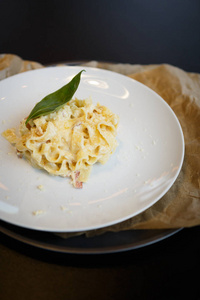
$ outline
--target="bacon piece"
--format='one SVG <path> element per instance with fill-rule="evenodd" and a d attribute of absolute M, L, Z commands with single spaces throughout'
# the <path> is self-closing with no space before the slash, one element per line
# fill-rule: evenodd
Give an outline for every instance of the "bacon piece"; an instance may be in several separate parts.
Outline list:
<path fill-rule="evenodd" d="M 74 184 L 75 188 L 81 189 L 82 187 L 83 189 L 83 183 L 82 182 L 78 180 L 79 174 L 80 176 L 80 171 L 76 171 L 75 173 Z"/>
<path fill-rule="evenodd" d="M 31 128 L 31 127 L 29 123 L 27 123 L 26 126 L 28 129 L 29 131 Z"/>
<path fill-rule="evenodd" d="M 22 158 L 23 157 L 23 153 L 18 150 L 17 151 L 17 156 L 18 158 Z"/>

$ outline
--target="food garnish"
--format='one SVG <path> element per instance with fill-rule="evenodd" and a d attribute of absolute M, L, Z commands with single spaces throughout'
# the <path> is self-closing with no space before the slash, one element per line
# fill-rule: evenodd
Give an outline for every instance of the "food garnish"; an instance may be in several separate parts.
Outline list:
<path fill-rule="evenodd" d="M 81 74 L 81 73 L 86 70 L 82 70 L 75 76 L 73 78 L 70 82 L 54 92 L 46 96 L 39 102 L 38 102 L 32 110 L 27 119 L 25 123 L 27 125 L 30 120 L 42 116 L 49 114 L 59 109 L 60 108 L 69 101 L 71 100 L 78 87 L 80 82 Z"/>

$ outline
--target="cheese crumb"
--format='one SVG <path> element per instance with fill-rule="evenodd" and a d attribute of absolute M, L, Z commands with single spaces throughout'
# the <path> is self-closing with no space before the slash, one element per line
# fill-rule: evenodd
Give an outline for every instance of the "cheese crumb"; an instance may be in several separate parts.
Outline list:
<path fill-rule="evenodd" d="M 45 213 L 46 212 L 42 210 L 38 210 L 31 213 L 35 216 L 40 215 Z"/>
<path fill-rule="evenodd" d="M 40 190 L 44 190 L 44 186 L 43 185 L 39 185 L 36 187 Z"/>
<path fill-rule="evenodd" d="M 135 147 L 138 151 L 143 152 L 144 152 L 144 150 L 141 146 L 137 145 L 135 145 Z"/>
<path fill-rule="evenodd" d="M 65 211 L 71 214 L 72 212 L 70 209 L 64 206 L 60 206 L 60 209 L 63 211 Z"/>
<path fill-rule="evenodd" d="M 60 206 L 61 210 L 65 211 L 69 209 L 68 208 L 64 206 Z"/>

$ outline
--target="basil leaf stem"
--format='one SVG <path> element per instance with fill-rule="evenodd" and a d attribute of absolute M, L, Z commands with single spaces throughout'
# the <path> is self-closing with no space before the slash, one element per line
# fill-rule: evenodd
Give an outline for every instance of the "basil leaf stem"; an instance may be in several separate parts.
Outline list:
<path fill-rule="evenodd" d="M 54 92 L 46 96 L 39 102 L 38 102 L 32 110 L 25 123 L 27 125 L 28 122 L 32 119 L 34 119 L 40 116 L 49 114 L 59 109 L 65 104 L 72 99 L 72 98 L 78 87 L 80 82 L 81 74 L 81 73 L 86 70 L 82 70 L 75 76 L 73 78 L 70 82 Z"/>

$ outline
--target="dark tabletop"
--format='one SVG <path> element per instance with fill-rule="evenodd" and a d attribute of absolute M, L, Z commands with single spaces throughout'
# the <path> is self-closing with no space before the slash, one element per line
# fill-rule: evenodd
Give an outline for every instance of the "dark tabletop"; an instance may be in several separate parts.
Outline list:
<path fill-rule="evenodd" d="M 199 276 L 200 259 L 199 255 L 200 251 L 200 245 L 199 240 L 200 230 L 199 226 L 191 229 L 184 229 L 169 238 L 152 245 L 129 251 L 111 254 L 91 255 L 80 255 L 60 253 L 44 250 L 24 244 L 8 237 L 4 234 L 0 234 L 1 243 L 0 246 L 0 293 L 1 299 L 58 299 L 165 299 L 200 299 Z"/>
<path fill-rule="evenodd" d="M 169 63 L 190 72 L 200 72 L 200 1 L 196 0 L 140 1 L 133 0 L 113 1 L 98 0 L 88 1 L 37 1 L 8 0 L 0 2 L 0 53 L 11 53 L 19 55 L 24 59 L 37 61 L 43 64 L 48 64 L 65 61 L 75 61 L 92 60 L 138 64 L 150 64 Z M 186 228 L 163 240 L 153 244 L 128 251 L 106 254 L 73 254 L 56 252 L 35 247 L 10 237 L 4 233 L 0 233 L 0 299 L 4 300 L 17 299 L 49 299 L 145 299 L 200 299 L 199 275 L 200 263 L 200 226 L 192 228 Z"/>

